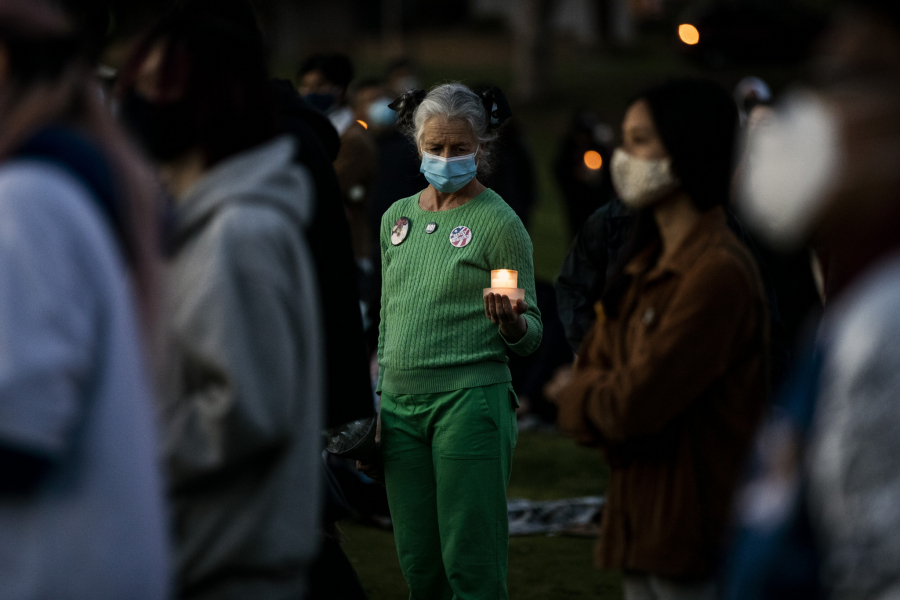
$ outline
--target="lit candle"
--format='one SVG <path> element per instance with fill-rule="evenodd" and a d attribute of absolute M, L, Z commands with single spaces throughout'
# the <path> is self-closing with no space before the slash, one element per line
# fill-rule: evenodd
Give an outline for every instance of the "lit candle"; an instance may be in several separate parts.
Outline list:
<path fill-rule="evenodd" d="M 495 270 L 491 271 L 491 288 L 508 288 L 515 289 L 517 286 L 517 271 L 502 269 L 500 270 Z"/>
<path fill-rule="evenodd" d="M 517 288 L 518 273 L 514 270 L 502 269 L 491 271 L 491 287 L 483 289 L 483 295 L 486 296 L 491 293 L 507 296 L 513 303 L 520 299 L 524 300 L 524 290 Z"/>

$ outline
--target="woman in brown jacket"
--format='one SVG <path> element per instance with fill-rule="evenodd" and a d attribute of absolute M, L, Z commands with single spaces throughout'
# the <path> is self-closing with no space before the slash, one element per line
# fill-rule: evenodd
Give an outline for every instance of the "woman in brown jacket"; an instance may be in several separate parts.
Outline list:
<path fill-rule="evenodd" d="M 752 255 L 729 230 L 723 205 L 727 202 L 737 113 L 728 94 L 714 83 L 698 80 L 677 80 L 649 90 L 632 103 L 623 121 L 623 144 L 613 155 L 611 169 L 615 187 L 624 203 L 637 212 L 635 230 L 616 277 L 612 277 L 602 300 L 602 315 L 583 344 L 571 383 L 559 395 L 559 428 L 581 442 L 601 447 L 612 470 L 596 557 L 597 567 L 624 570 L 626 599 L 714 599 L 713 569 L 735 485 L 766 397 L 768 320 L 763 289 Z"/>

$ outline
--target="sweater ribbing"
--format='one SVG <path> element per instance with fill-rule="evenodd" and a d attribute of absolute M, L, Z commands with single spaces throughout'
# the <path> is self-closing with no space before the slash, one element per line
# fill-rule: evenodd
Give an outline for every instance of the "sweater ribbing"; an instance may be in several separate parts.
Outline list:
<path fill-rule="evenodd" d="M 382 218 L 380 235 L 383 279 L 380 336 L 378 347 L 379 369 L 378 392 L 383 388 L 392 393 L 435 393 L 510 381 L 506 347 L 522 355 L 531 354 L 541 342 L 542 326 L 535 295 L 531 240 L 520 220 L 499 195 L 488 189 L 464 205 L 447 211 L 431 212 L 419 208 L 420 193 L 395 202 Z M 519 271 L 519 288 L 525 289 L 527 333 L 519 342 L 509 345 L 485 315 L 482 290 L 490 285 L 490 270 L 503 268 Z M 391 229 L 399 217 L 409 218 L 409 230 L 405 240 L 395 247 L 390 240 Z M 450 232 L 458 226 L 467 226 L 473 235 L 469 244 L 460 249 L 449 242 Z M 426 234 L 426 224 L 438 223 L 435 233 Z"/>

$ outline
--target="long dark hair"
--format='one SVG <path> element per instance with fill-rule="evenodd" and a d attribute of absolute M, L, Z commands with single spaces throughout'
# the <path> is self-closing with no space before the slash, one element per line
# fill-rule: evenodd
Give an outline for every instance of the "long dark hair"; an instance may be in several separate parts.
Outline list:
<path fill-rule="evenodd" d="M 689 197 L 696 208 L 702 212 L 727 204 L 734 163 L 734 153 L 738 120 L 737 109 L 727 91 L 718 84 L 704 79 L 685 78 L 675 80 L 650 88 L 635 98 L 632 102 L 645 101 L 649 107 L 656 129 L 672 161 L 672 169 L 682 182 L 682 189 Z M 617 316 L 621 301 L 631 282 L 624 270 L 627 264 L 639 254 L 655 244 L 656 248 L 647 265 L 655 265 L 661 250 L 659 231 L 651 207 L 637 212 L 626 246 L 609 279 L 601 301 L 605 312 L 612 317 Z"/>
<path fill-rule="evenodd" d="M 230 156 L 259 144 L 273 137 L 277 131 L 274 99 L 271 92 L 261 36 L 254 35 L 250 28 L 237 25 L 208 11 L 184 9 L 169 13 L 145 33 L 128 59 L 119 82 L 118 95 L 122 97 L 133 89 L 141 67 L 154 49 L 161 45 L 163 52 L 159 84 L 160 96 L 166 99 L 187 101 L 189 108 L 188 126 L 190 139 L 203 153 L 208 167 Z"/>

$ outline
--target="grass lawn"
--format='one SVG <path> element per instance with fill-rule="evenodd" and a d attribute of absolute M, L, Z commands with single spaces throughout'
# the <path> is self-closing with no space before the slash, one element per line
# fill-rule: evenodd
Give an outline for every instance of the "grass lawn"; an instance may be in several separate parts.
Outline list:
<path fill-rule="evenodd" d="M 621 598 L 621 579 L 618 573 L 596 571 L 591 564 L 594 540 L 542 535 L 538 536 L 515 537 L 510 540 L 509 567 L 509 593 L 512 600 L 553 599 L 580 599 L 609 600 Z M 607 472 L 597 451 L 578 447 L 570 441 L 554 434 L 528 432 L 520 434 L 508 496 L 544 500 L 601 494 L 605 488 Z M 408 590 L 402 577 L 391 533 L 344 521 L 340 526 L 350 540 L 344 544 L 344 550 L 353 564 L 371 600 L 400 600 L 408 597 Z"/>

